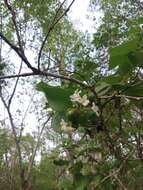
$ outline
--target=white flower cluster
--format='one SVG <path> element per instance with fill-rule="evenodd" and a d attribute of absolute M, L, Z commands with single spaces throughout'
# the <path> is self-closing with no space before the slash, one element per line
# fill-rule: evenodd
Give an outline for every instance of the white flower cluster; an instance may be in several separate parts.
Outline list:
<path fill-rule="evenodd" d="M 98 105 L 97 107 L 93 101 L 91 109 L 95 112 L 98 117 L 99 115 L 99 110 Z"/>
<path fill-rule="evenodd" d="M 62 119 L 60 123 L 61 127 L 61 130 L 67 133 L 69 133 L 73 131 L 73 129 L 68 123 L 63 120 L 65 119 Z"/>
<path fill-rule="evenodd" d="M 83 95 L 82 98 L 80 95 L 81 91 L 76 90 L 73 95 L 70 96 L 72 102 L 77 102 L 83 105 L 83 106 L 87 106 L 89 104 L 89 100 L 87 99 L 87 95 Z"/>
<path fill-rule="evenodd" d="M 98 161 L 101 161 L 102 159 L 102 153 L 100 152 L 95 152 L 94 155 L 94 159 Z"/>
<path fill-rule="evenodd" d="M 80 94 L 82 92 L 77 90 L 76 90 L 73 95 L 70 96 L 72 102 L 77 102 L 83 105 L 83 106 L 87 106 L 90 102 L 87 98 L 87 95 L 83 95 L 82 98 Z M 98 105 L 97 107 L 93 101 L 91 109 L 95 112 L 97 116 L 101 115 L 99 114 L 99 110 Z"/>

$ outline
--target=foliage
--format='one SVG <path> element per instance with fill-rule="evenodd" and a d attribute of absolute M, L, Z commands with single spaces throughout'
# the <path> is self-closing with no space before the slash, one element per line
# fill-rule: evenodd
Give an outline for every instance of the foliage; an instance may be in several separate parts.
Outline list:
<path fill-rule="evenodd" d="M 93 5 L 99 6 L 103 13 L 102 22 L 97 32 L 95 32 L 92 46 L 88 37 L 84 40 L 84 36 L 75 30 L 66 16 L 57 23 L 46 42 L 42 52 L 40 68 L 32 67 L 34 75 L 38 75 L 39 82 L 36 83 L 36 90 L 43 93 L 46 99 L 45 105 L 46 114 L 52 119 L 47 121 L 50 126 L 45 124 L 41 131 L 47 126 L 47 130 L 53 130 L 55 135 L 53 139 L 59 138 L 53 146 L 51 152 L 46 150 L 49 138 L 45 135 L 42 140 L 43 142 L 37 140 L 29 134 L 20 136 L 20 141 L 16 141 L 20 131 L 12 125 L 12 129 L 16 129 L 16 136 L 14 139 L 15 131 L 11 133 L 8 139 L 4 130 L 0 134 L 2 147 L 0 150 L 0 160 L 1 172 L 8 166 L 4 156 L 7 155 L 14 161 L 18 157 L 18 149 L 20 144 L 22 160 L 21 164 L 24 171 L 24 178 L 29 170 L 29 163 L 33 165 L 30 175 L 26 183 L 30 184 L 30 189 L 77 190 L 83 190 L 130 189 L 132 190 L 137 189 L 141 190 L 143 186 L 143 132 L 142 126 L 143 118 L 143 80 L 142 76 L 143 68 L 143 41 L 141 24 L 143 24 L 142 13 L 143 8 L 141 1 L 127 1 L 117 0 L 113 1 L 104 0 L 100 1 L 92 1 Z M 12 1 L 13 7 L 19 11 L 23 16 L 17 18 L 22 25 L 21 39 L 23 37 L 24 27 L 28 23 L 34 26 L 30 29 L 32 38 L 26 36 L 26 47 L 29 48 L 32 40 L 36 52 L 36 48 L 40 49 L 40 41 L 44 38 L 49 27 L 60 4 L 60 1 L 42 1 L 41 5 L 39 1 L 29 1 Z M 15 34 L 9 20 L 10 16 L 8 15 L 4 23 L 6 27 L 4 33 L 9 40 L 19 43 L 14 38 Z M 20 166 L 19 162 L 14 162 L 14 169 L 9 170 L 16 187 L 20 187 L 20 178 L 18 170 Z M 40 157 L 40 161 L 35 163 L 32 159 L 36 142 Z M 67 7 L 62 7 L 57 14 L 61 15 Z M 5 185 L 6 178 L 0 183 Z M 22 58 L 23 54 L 17 50 Z M 9 121 L 14 121 L 11 116 Z M 50 77 L 55 80 L 49 81 Z M 8 113 L 10 107 L 7 106 Z M 38 26 L 39 30 L 35 30 Z M 25 186 L 22 190 L 26 190 Z"/>

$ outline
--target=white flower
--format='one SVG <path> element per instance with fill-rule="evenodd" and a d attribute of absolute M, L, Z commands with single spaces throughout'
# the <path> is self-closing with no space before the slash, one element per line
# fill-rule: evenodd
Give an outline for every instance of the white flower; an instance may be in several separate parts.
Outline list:
<path fill-rule="evenodd" d="M 67 127 L 67 123 L 62 119 L 60 123 L 61 127 L 61 130 L 65 131 Z"/>
<path fill-rule="evenodd" d="M 92 106 L 92 108 L 91 109 L 95 112 L 98 117 L 99 115 L 99 110 L 98 105 L 97 107 L 93 101 Z"/>
<path fill-rule="evenodd" d="M 74 94 L 70 96 L 72 102 L 77 102 L 83 105 L 83 106 L 87 106 L 89 104 L 89 100 L 87 99 L 87 95 L 84 95 L 82 98 L 80 95 L 81 91 L 76 90 Z"/>
<path fill-rule="evenodd" d="M 69 133 L 73 131 L 73 128 L 69 125 L 68 124 L 68 123 L 63 120 L 65 119 L 62 119 L 60 123 L 61 127 L 61 130 L 65 132 Z"/>
<path fill-rule="evenodd" d="M 86 81 L 82 81 L 84 82 L 82 83 L 87 85 L 87 82 Z"/>
<path fill-rule="evenodd" d="M 79 161 L 82 161 L 84 159 L 83 155 L 80 155 L 78 158 Z"/>
<path fill-rule="evenodd" d="M 81 91 L 76 90 L 73 95 L 70 96 L 72 102 L 79 102 L 81 100 L 81 96 L 80 95 Z"/>
<path fill-rule="evenodd" d="M 53 111 L 52 108 L 47 108 L 47 112 L 51 112 L 50 113 Z"/>
<path fill-rule="evenodd" d="M 89 104 L 89 100 L 87 99 L 87 95 L 85 95 L 81 98 L 80 102 L 83 106 L 87 106 Z"/>
<path fill-rule="evenodd" d="M 102 160 L 102 156 L 101 152 L 95 152 L 94 155 L 94 159 L 98 161 L 101 161 Z"/>
<path fill-rule="evenodd" d="M 87 157 L 83 159 L 82 162 L 84 164 L 88 163 L 89 162 L 88 157 Z"/>

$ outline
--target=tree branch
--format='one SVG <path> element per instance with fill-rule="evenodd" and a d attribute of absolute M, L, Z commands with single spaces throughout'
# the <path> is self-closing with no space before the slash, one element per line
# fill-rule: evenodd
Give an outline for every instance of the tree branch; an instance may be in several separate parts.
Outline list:
<path fill-rule="evenodd" d="M 10 110 L 10 109 L 6 103 L 0 91 L 0 97 L 7 111 L 9 118 L 13 134 L 15 143 L 18 156 L 19 170 L 20 174 L 21 186 L 23 185 L 24 181 L 24 171 L 22 163 L 22 159 L 21 150 L 17 135 L 15 127 L 12 116 Z"/>
<path fill-rule="evenodd" d="M 66 76 L 52 73 L 41 71 L 36 70 L 36 74 L 35 72 L 28 73 L 16 74 L 14 75 L 0 76 L 0 80 L 7 79 L 15 78 L 20 77 L 34 76 L 38 75 L 40 76 L 51 77 L 60 79 L 67 80 L 71 82 L 75 83 L 86 88 L 90 88 L 90 86 L 89 86 L 83 82 L 74 78 L 73 78 Z"/>
<path fill-rule="evenodd" d="M 11 14 L 13 23 L 15 28 L 16 33 L 18 41 L 19 47 L 22 53 L 23 52 L 24 54 L 24 50 L 22 45 L 21 38 L 19 32 L 19 31 L 16 20 L 16 13 L 12 8 L 12 7 L 8 2 L 8 0 L 4 0 L 5 3 L 7 7 Z"/>
<path fill-rule="evenodd" d="M 4 33 L 0 32 L 0 37 L 4 40 L 2 41 L 6 41 L 4 42 L 9 45 L 9 47 L 13 49 L 20 58 L 22 59 L 29 69 L 30 69 L 34 72 L 36 73 L 37 71 L 37 69 L 32 66 L 26 57 L 24 53 L 22 53 L 20 49 L 9 41 L 3 34 Z"/>
<path fill-rule="evenodd" d="M 143 100 L 143 96 L 138 96 L 140 97 L 136 96 L 130 96 L 122 94 L 118 94 L 116 95 L 102 96 L 99 98 L 104 99 L 109 99 L 120 98 L 124 98 L 140 101 L 138 100 Z"/>
<path fill-rule="evenodd" d="M 98 183 L 96 184 L 94 188 L 96 189 L 98 187 L 102 185 L 100 184 L 102 184 L 107 180 L 113 176 L 115 176 L 119 173 L 126 163 L 129 157 L 132 153 L 132 152 L 128 155 L 127 156 L 125 159 L 124 161 L 123 159 L 123 161 L 119 168 L 111 173 L 105 177 Z"/>
<path fill-rule="evenodd" d="M 19 78 L 19 76 L 16 80 L 13 91 L 10 98 L 9 99 L 8 103 L 8 107 L 10 107 L 12 101 L 12 97 L 13 98 L 18 84 Z M 21 63 L 18 74 L 19 75 L 21 71 L 22 67 L 22 61 Z"/>
<path fill-rule="evenodd" d="M 57 18 L 57 16 L 59 12 L 66 0 L 64 0 L 61 4 L 58 10 L 57 11 L 55 16 L 52 22 L 52 24 L 49 28 L 47 34 L 44 39 L 41 45 L 41 47 L 39 51 L 38 58 L 38 70 L 40 70 L 40 61 L 43 49 L 48 38 L 51 32 L 59 21 L 65 16 L 70 9 L 73 4 L 75 0 L 72 0 L 72 1 L 68 7 L 61 16 Z"/>
<path fill-rule="evenodd" d="M 33 154 L 32 154 L 30 162 L 29 162 L 27 174 L 25 180 L 26 178 L 27 183 L 29 180 L 29 179 L 31 176 L 32 169 L 34 161 L 36 154 L 40 141 L 41 137 L 46 125 L 49 121 L 51 118 L 50 116 L 45 123 L 44 123 L 42 128 L 39 134 L 36 145 L 35 144 L 35 148 Z"/>

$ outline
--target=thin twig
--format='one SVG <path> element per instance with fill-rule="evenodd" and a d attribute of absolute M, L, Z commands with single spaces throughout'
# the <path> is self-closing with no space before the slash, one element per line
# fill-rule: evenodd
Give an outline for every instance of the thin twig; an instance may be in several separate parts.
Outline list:
<path fill-rule="evenodd" d="M 16 33 L 18 41 L 19 47 L 22 53 L 23 52 L 24 54 L 24 51 L 21 40 L 21 35 L 20 37 L 19 31 L 16 20 L 16 13 L 13 9 L 12 7 L 8 2 L 8 0 L 4 0 L 5 3 L 7 7 L 11 14 L 13 23 L 15 28 Z"/>
<path fill-rule="evenodd" d="M 35 148 L 31 157 L 31 159 L 29 163 L 27 173 L 26 178 L 25 178 L 28 183 L 29 179 L 31 176 L 32 169 L 34 161 L 36 154 L 40 141 L 41 137 L 46 125 L 49 121 L 51 118 L 50 116 L 45 123 L 44 123 L 42 128 L 39 134 L 36 145 L 35 144 Z"/>
<path fill-rule="evenodd" d="M 13 98 L 18 84 L 19 78 L 19 76 L 16 80 L 13 91 L 9 99 L 8 103 L 8 107 L 10 107 L 11 103 Z M 21 73 L 22 67 L 22 60 L 20 66 L 19 70 L 18 75 Z"/>
<path fill-rule="evenodd" d="M 41 71 L 33 67 L 27 59 L 25 55 L 20 52 L 18 47 L 17 47 L 13 44 L 0 32 L 0 37 L 14 50 L 25 63 L 29 69 L 30 68 L 33 72 L 31 73 L 26 73 L 18 75 L 2 76 L 1 75 L 0 80 L 4 79 L 8 79 L 12 78 L 21 77 L 31 76 L 38 75 L 49 77 L 57 78 L 67 80 L 73 82 L 82 86 L 86 88 L 88 88 L 90 87 L 81 81 L 67 76 L 50 73 L 47 73 L 43 71 Z"/>
<path fill-rule="evenodd" d="M 138 96 L 140 97 L 136 96 L 130 96 L 122 94 L 118 94 L 116 95 L 102 96 L 101 95 L 100 99 L 108 99 L 121 98 L 125 98 L 135 100 L 139 100 L 137 101 L 142 100 L 143 100 L 143 96 Z"/>
<path fill-rule="evenodd" d="M 73 4 L 75 0 L 72 0 L 72 1 L 68 7 L 61 16 L 57 18 L 57 16 L 59 12 L 66 0 L 64 0 L 63 3 L 62 3 L 57 11 L 55 16 L 52 22 L 52 24 L 49 28 L 47 34 L 44 39 L 42 43 L 41 47 L 39 51 L 38 58 L 38 70 L 40 70 L 40 61 L 43 49 L 48 38 L 51 32 L 59 21 L 65 16 L 70 9 Z"/>
<path fill-rule="evenodd" d="M 18 56 L 22 59 L 29 69 L 30 69 L 34 72 L 36 73 L 37 71 L 37 69 L 32 66 L 26 57 L 24 53 L 22 53 L 18 47 L 10 42 L 3 34 L 4 33 L 0 32 L 0 36 L 3 40 L 4 42 L 5 40 L 5 44 L 6 43 L 15 51 Z"/>
<path fill-rule="evenodd" d="M 36 73 L 35 72 L 29 73 L 25 73 L 17 75 L 17 74 L 14 75 L 0 76 L 0 80 L 7 79 L 15 78 L 20 77 L 34 76 L 38 75 L 40 76 L 51 77 L 59 79 L 67 80 L 73 82 L 82 86 L 86 88 L 90 88 L 90 86 L 89 86 L 83 82 L 77 79 L 66 76 L 53 73 L 46 72 L 42 71 L 38 71 L 38 69 Z"/>
<path fill-rule="evenodd" d="M 115 175 L 114 176 L 114 177 L 118 182 L 123 189 L 124 190 L 128 190 L 120 179 L 117 174 Z"/>
<path fill-rule="evenodd" d="M 20 141 L 22 136 L 22 132 L 24 128 L 23 129 L 24 121 L 25 119 L 28 111 L 30 107 L 33 100 L 35 94 L 33 94 L 28 105 L 26 110 L 22 119 L 21 123 L 20 127 L 21 125 L 19 136 L 19 143 Z"/>
<path fill-rule="evenodd" d="M 102 184 L 107 180 L 113 176 L 117 175 L 124 166 L 126 163 L 129 157 L 132 153 L 132 151 L 125 159 L 118 169 L 114 171 L 105 177 L 98 183 L 96 184 L 95 189 Z"/>
<path fill-rule="evenodd" d="M 21 150 L 17 135 L 15 127 L 12 116 L 10 110 L 10 109 L 6 103 L 1 93 L 0 92 L 0 97 L 7 111 L 9 118 L 11 126 L 13 132 L 14 138 L 15 143 L 18 155 L 19 168 L 20 176 L 21 184 L 23 184 L 24 180 L 24 173 L 22 161 L 22 157 Z"/>

